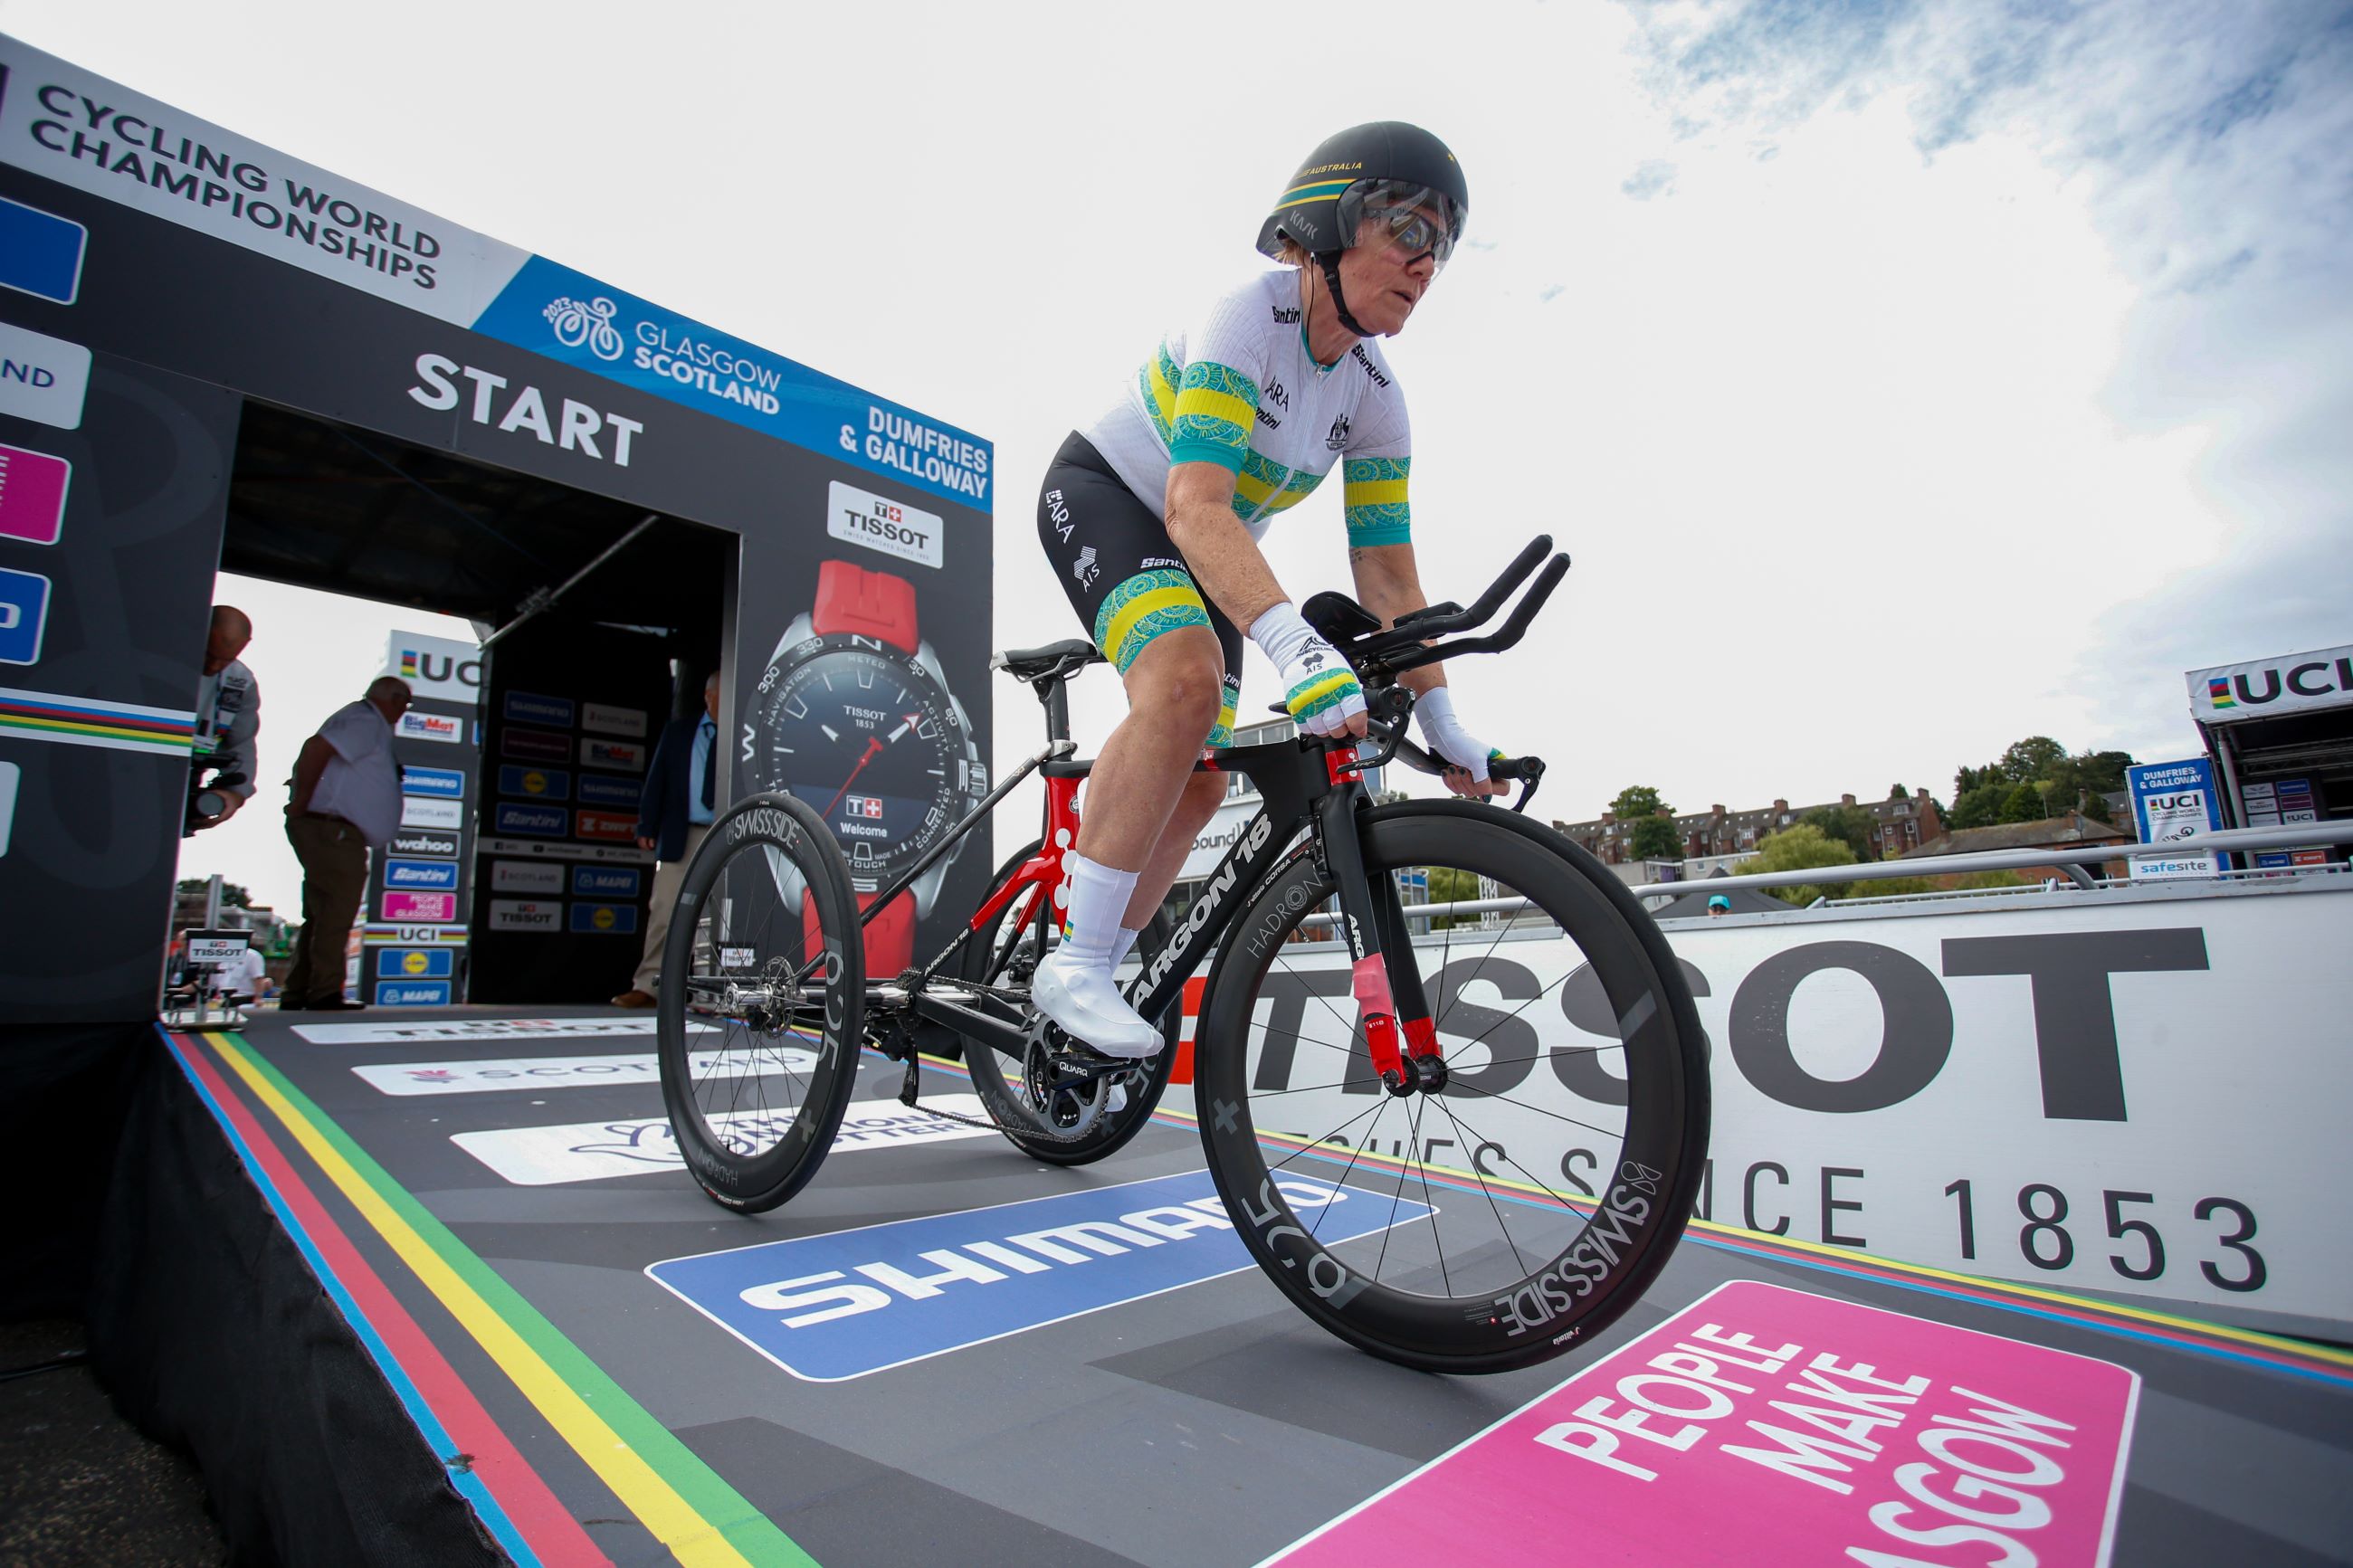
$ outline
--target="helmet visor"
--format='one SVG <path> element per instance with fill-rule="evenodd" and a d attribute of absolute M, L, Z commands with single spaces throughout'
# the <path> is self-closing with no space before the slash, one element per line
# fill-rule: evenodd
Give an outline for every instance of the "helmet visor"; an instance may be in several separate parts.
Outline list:
<path fill-rule="evenodd" d="M 1432 188 L 1394 181 L 1364 181 L 1350 188 L 1349 195 L 1357 198 L 1360 223 L 1356 243 L 1364 243 L 1362 220 L 1372 219 L 1384 243 L 1415 259 L 1427 253 L 1437 269 L 1443 270 L 1461 233 L 1466 213 L 1451 197 Z"/>

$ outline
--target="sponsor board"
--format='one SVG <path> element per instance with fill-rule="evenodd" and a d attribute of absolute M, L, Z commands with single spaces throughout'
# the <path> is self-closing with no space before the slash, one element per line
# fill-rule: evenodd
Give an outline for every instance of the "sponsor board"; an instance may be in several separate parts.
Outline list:
<path fill-rule="evenodd" d="M 631 935 L 637 933 L 639 912 L 634 904 L 591 903 L 575 902 L 569 906 L 568 930 L 575 933 L 610 935 Z"/>
<path fill-rule="evenodd" d="M 503 696 L 502 717 L 511 721 L 550 726 L 560 729 L 569 729 L 575 724 L 575 706 L 571 700 L 518 691 L 509 691 Z"/>
<path fill-rule="evenodd" d="M 14 200 L 0 197 L 0 286 L 63 305 L 73 305 L 77 296 L 89 231 L 80 223 Z"/>
<path fill-rule="evenodd" d="M 572 753 L 572 743 L 569 736 L 537 731 L 508 728 L 501 731 L 501 752 L 502 756 L 529 761 L 561 763 L 569 763 Z"/>
<path fill-rule="evenodd" d="M 1670 936 L 1713 1047 L 1711 1136 L 1698 1217 L 1971 1275 L 2181 1301 L 2274 1327 L 2282 1313 L 2335 1326 L 2328 1338 L 2353 1338 L 2353 1259 L 2336 1194 L 2353 1173 L 2340 1108 L 2353 1100 L 2353 1054 L 2341 1049 L 2353 973 L 2311 956 L 2353 949 L 2353 890 L 2285 879 L 2260 894 L 2205 882 L 2158 883 L 2089 909 L 2071 894 L 2003 896 L 1975 911 L 1686 925 Z M 1609 1144 L 1566 1145 L 1534 1100 L 1567 1117 L 1609 1127 L 1623 1115 L 1622 1083 L 1587 1069 L 1615 1047 L 1616 1024 L 1597 979 L 1566 942 L 1514 939 L 1466 960 L 1460 932 L 1419 937 L 1443 1044 L 1455 1059 L 1449 1098 L 1474 1113 L 1494 1169 L 1535 1148 L 1587 1198 Z M 1341 1129 L 1372 1102 L 1311 1076 L 1324 1007 L 1347 1008 L 1351 978 L 1343 947 L 1290 946 L 1260 994 L 1264 1026 L 1241 1043 L 1258 1091 L 1285 1090 L 1303 1127 Z M 2253 1075 L 2215 1058 L 2213 1041 L 2240 1038 L 2253 1017 L 2264 1019 L 2264 1072 Z M 1510 1049 L 1471 1042 L 1481 1003 L 1513 996 Z M 1231 933 L 1245 952 L 1263 926 Z"/>
<path fill-rule="evenodd" d="M 395 631 L 389 635 L 384 672 L 406 681 L 417 698 L 474 705 L 480 704 L 482 671 L 480 647 L 474 644 L 418 633 Z"/>
<path fill-rule="evenodd" d="M 828 531 L 831 538 L 902 561 L 937 569 L 944 565 L 944 521 L 941 517 L 836 479 L 828 484 Z"/>
<path fill-rule="evenodd" d="M 660 1262 L 645 1272 L 795 1377 L 823 1383 L 854 1378 L 1252 1268 L 1205 1170 L 1188 1173 Z M 1295 1211 L 1317 1216 L 1319 1237 L 1333 1244 L 1419 1220 L 1432 1211 L 1409 1200 L 1378 1201 L 1303 1176 L 1283 1175 L 1277 1184 Z"/>
<path fill-rule="evenodd" d="M 0 664 L 32 665 L 39 661 L 52 584 L 47 575 L 0 568 Z"/>
<path fill-rule="evenodd" d="M 2193 717 L 2206 723 L 2218 723 L 2342 706 L 2353 701 L 2353 644 L 2186 673 Z"/>
<path fill-rule="evenodd" d="M 396 731 L 398 737 L 405 739 L 444 743 L 462 743 L 466 738 L 466 721 L 454 716 L 428 713 L 409 710 L 401 715 Z"/>
<path fill-rule="evenodd" d="M 577 780 L 577 798 L 584 805 L 635 809 L 640 805 L 643 784 L 639 779 L 582 773 Z"/>
<path fill-rule="evenodd" d="M 453 979 L 455 951 L 448 948 L 378 948 L 375 973 L 378 979 L 398 978 L 410 980 Z"/>
<path fill-rule="evenodd" d="M 586 731 L 642 739 L 648 732 L 649 718 L 646 710 L 590 702 L 585 702 L 581 710 L 580 728 Z"/>
<path fill-rule="evenodd" d="M 1894 1565 L 1960 1562 L 1941 1549 L 1966 1542 L 1968 1561 L 2102 1568 L 2109 1562 L 2141 1380 L 2133 1371 L 2093 1358 L 1761 1282 L 1734 1279 L 1271 1560 L 1284 1568 L 1418 1568 L 1435 1562 L 1506 1562 L 1526 1557 L 1529 1542 L 1576 1542 L 1575 1557 L 1707 1568 L 1837 1561 Z"/>
<path fill-rule="evenodd" d="M 648 759 L 648 749 L 642 742 L 603 740 L 585 737 L 579 742 L 578 758 L 581 767 L 614 769 L 642 773 Z"/>
<path fill-rule="evenodd" d="M 501 1058 L 469 1061 L 439 1061 L 355 1066 L 351 1071 L 383 1094 L 403 1097 L 427 1096 L 584 1087 L 649 1085 L 659 1082 L 659 1058 L 650 1054 Z M 818 1059 L 815 1052 L 796 1047 L 764 1047 L 755 1057 L 763 1070 L 805 1074 L 815 1068 Z M 691 1070 L 697 1073 L 733 1072 L 737 1065 L 727 1053 L 710 1051 L 691 1055 Z"/>
<path fill-rule="evenodd" d="M 561 805 L 543 805 L 519 802 L 501 801 L 496 805 L 493 816 L 493 829 L 500 834 L 515 833 L 561 838 L 569 831 L 570 814 Z"/>
<path fill-rule="evenodd" d="M 404 765 L 401 770 L 403 793 L 411 795 L 450 800 L 462 799 L 466 793 L 467 773 L 457 769 L 442 769 Z"/>
<path fill-rule="evenodd" d="M 382 895 L 379 909 L 380 920 L 392 922 L 448 922 L 456 921 L 456 894 L 449 892 L 410 892 L 386 889 Z"/>
<path fill-rule="evenodd" d="M 454 890 L 458 885 L 459 865 L 453 860 L 410 860 L 387 858 L 384 865 L 382 883 L 386 889 Z"/>
<path fill-rule="evenodd" d="M 468 946 L 469 933 L 465 927 L 422 924 L 394 924 L 369 922 L 361 927 L 363 946 L 371 947 L 407 947 L 421 946 L 456 948 Z"/>
<path fill-rule="evenodd" d="M 574 837 L 579 839 L 636 844 L 636 820 L 633 815 L 580 808 L 574 813 Z"/>
<path fill-rule="evenodd" d="M 561 897 L 565 887 L 565 868 L 559 864 L 500 860 L 492 863 L 491 884 L 492 891 Z"/>
<path fill-rule="evenodd" d="M 588 844 L 526 838 L 484 838 L 480 847 L 483 854 L 564 860 L 636 865 L 652 864 L 656 858 L 653 851 L 638 848 L 633 839 L 629 844 Z"/>
<path fill-rule="evenodd" d="M 561 930 L 563 905 L 559 900 L 492 900 L 490 903 L 489 929 L 502 931 L 554 932 Z"/>
<path fill-rule="evenodd" d="M 418 795 L 405 795 L 402 802 L 400 826 L 433 829 L 462 829 L 465 819 L 465 806 L 461 801 L 438 799 Z"/>
<path fill-rule="evenodd" d="M 0 413 L 64 429 L 77 429 L 81 424 L 92 358 L 89 348 L 0 321 Z"/>
<path fill-rule="evenodd" d="M 638 868 L 609 868 L 582 866 L 573 868 L 569 890 L 575 899 L 634 900 L 639 896 L 643 874 Z"/>
<path fill-rule="evenodd" d="M 452 858 L 460 853 L 460 837 L 454 833 L 417 830 L 403 830 L 396 834 L 389 845 L 389 854 L 405 858 L 424 857 Z"/>
<path fill-rule="evenodd" d="M 555 801 L 566 800 L 570 794 L 570 773 L 563 770 L 541 768 L 519 764 L 503 764 L 499 769 L 497 788 L 501 795 Z"/>
<path fill-rule="evenodd" d="M 2221 809 L 2211 762 L 2203 756 L 2173 763 L 2131 765 L 2126 771 L 2137 831 L 2142 843 L 2159 847 L 2221 827 Z M 2217 876 L 2224 869 L 2224 860 L 2217 851 L 2192 849 L 2133 856 L 2131 863 L 2136 880 Z"/>
<path fill-rule="evenodd" d="M 72 468 L 66 458 L 0 443 L 0 537 L 39 545 L 54 545 L 60 535 Z"/>
<path fill-rule="evenodd" d="M 13 834 L 13 820 L 21 782 L 21 766 L 14 762 L 0 761 L 0 857 L 5 857 L 8 851 Z"/>
<path fill-rule="evenodd" d="M 216 968 L 239 961 L 251 945 L 248 935 L 241 931 L 216 932 L 190 931 L 186 937 L 185 959 L 187 965 Z"/>
<path fill-rule="evenodd" d="M 507 1129 L 454 1134 L 451 1140 L 512 1185 L 546 1185 L 684 1169 L 665 1117 L 593 1121 L 549 1127 Z M 828 1153 L 836 1155 L 851 1151 L 993 1135 L 995 1130 L 934 1117 L 891 1100 L 852 1101 Z M 792 1119 L 787 1111 L 776 1126 L 763 1113 L 735 1111 L 709 1119 L 724 1131 L 738 1130 L 767 1145 L 774 1142 Z M 987 1115 L 976 1093 L 934 1096 L 940 1108 L 979 1118 Z"/>
<path fill-rule="evenodd" d="M 652 1036 L 657 1026 L 649 1015 L 632 1017 L 596 1016 L 556 1018 L 465 1018 L 413 1024 L 376 1022 L 296 1026 L 293 1033 L 310 1043 L 323 1045 L 374 1045 L 420 1042 L 495 1042 Z M 692 1032 L 707 1032 L 707 1026 L 696 1026 Z"/>
<path fill-rule="evenodd" d="M 379 1005 L 448 1005 L 452 999 L 452 982 L 446 980 L 410 981 L 380 979 L 375 986 L 374 1002 Z"/>

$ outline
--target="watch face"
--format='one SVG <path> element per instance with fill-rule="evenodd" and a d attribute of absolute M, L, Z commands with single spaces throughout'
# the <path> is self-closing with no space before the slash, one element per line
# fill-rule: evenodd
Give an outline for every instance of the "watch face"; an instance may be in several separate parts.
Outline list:
<path fill-rule="evenodd" d="M 765 674 L 755 705 L 757 733 L 754 770 L 760 788 L 788 792 L 818 812 L 830 826 L 859 882 L 887 878 L 931 847 L 950 828 L 964 805 L 969 773 L 962 721 L 944 689 L 914 660 L 866 637 L 817 638 L 785 651 Z"/>

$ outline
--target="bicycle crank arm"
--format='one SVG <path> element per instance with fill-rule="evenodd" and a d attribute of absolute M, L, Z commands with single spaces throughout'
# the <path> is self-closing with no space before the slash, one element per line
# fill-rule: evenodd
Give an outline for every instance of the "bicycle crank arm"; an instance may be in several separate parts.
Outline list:
<path fill-rule="evenodd" d="M 951 1028 L 1018 1064 L 1026 1059 L 1027 1037 L 1022 1027 L 968 1006 L 946 1000 L 927 991 L 913 996 L 911 1006 L 919 1018 Z"/>

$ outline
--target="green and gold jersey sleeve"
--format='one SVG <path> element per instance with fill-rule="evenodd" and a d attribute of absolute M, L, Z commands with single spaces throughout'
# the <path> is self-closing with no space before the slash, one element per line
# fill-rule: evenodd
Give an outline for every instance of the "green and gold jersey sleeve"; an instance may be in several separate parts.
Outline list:
<path fill-rule="evenodd" d="M 1170 464 L 1208 460 L 1239 475 L 1250 452 L 1250 437 L 1260 399 L 1260 387 L 1243 372 L 1215 361 L 1196 359 L 1185 366 L 1173 405 L 1168 445 Z"/>
<path fill-rule="evenodd" d="M 1377 401 L 1354 431 L 1342 464 L 1345 519 L 1351 548 L 1407 543 L 1410 539 L 1410 517 L 1408 485 L 1410 464 L 1410 426 L 1402 398 L 1392 396 Z"/>

